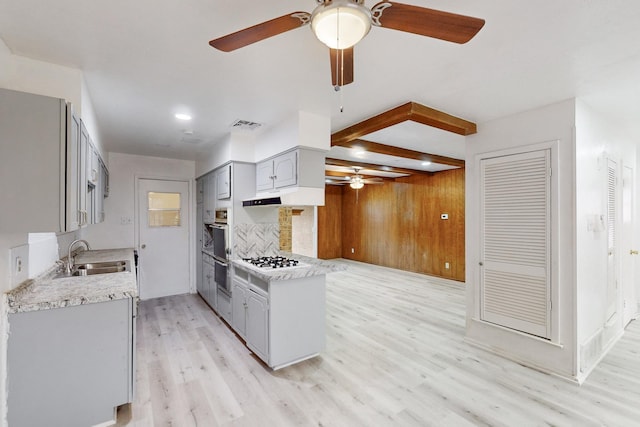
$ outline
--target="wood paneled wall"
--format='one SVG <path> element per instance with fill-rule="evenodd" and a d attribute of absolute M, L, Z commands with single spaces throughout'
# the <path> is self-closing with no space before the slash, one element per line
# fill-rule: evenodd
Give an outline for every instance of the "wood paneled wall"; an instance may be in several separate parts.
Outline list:
<path fill-rule="evenodd" d="M 318 258 L 325 259 L 342 258 L 342 186 L 327 185 L 325 188 L 325 206 L 318 207 Z"/>
<path fill-rule="evenodd" d="M 325 207 L 319 210 L 318 226 L 319 258 L 337 258 L 335 248 L 341 245 L 343 258 L 463 281 L 465 277 L 464 200 L 464 168 L 425 175 L 414 175 L 381 185 L 367 185 L 357 192 L 349 187 L 326 186 Z M 336 239 L 333 248 L 326 246 L 332 239 Z M 338 193 L 341 197 L 341 208 L 337 206 Z M 450 219 L 442 220 L 440 215 L 446 213 Z M 337 226 L 341 228 L 341 233 L 336 233 Z"/>

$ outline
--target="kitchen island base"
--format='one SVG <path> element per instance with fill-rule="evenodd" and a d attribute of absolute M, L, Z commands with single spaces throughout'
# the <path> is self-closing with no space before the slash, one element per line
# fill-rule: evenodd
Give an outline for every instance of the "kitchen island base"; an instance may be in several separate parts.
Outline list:
<path fill-rule="evenodd" d="M 317 274 L 306 277 L 280 277 L 275 273 L 270 274 L 264 270 L 258 271 L 251 267 L 246 267 L 238 263 L 233 264 L 232 285 L 232 327 L 245 341 L 248 348 L 272 369 L 279 369 L 319 355 L 325 347 L 326 274 Z"/>

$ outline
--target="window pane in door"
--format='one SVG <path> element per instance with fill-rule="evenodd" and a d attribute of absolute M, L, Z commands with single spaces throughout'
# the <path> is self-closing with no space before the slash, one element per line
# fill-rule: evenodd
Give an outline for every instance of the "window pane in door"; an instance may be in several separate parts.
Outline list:
<path fill-rule="evenodd" d="M 171 193 L 149 192 L 148 195 L 148 219 L 149 227 L 173 227 L 181 225 L 180 193 Z"/>

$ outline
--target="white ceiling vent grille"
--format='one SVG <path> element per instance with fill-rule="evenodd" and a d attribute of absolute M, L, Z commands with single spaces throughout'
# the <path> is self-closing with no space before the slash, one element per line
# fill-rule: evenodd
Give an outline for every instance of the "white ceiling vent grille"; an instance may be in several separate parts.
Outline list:
<path fill-rule="evenodd" d="M 238 119 L 231 124 L 231 129 L 234 130 L 253 131 L 262 126 L 262 124 L 256 122 L 245 120 Z"/>

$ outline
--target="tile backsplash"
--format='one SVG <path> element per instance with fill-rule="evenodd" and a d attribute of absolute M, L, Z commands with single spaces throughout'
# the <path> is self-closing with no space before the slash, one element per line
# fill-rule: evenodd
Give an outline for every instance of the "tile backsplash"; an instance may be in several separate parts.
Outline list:
<path fill-rule="evenodd" d="M 274 256 L 278 254 L 279 250 L 279 225 L 276 223 L 264 223 L 262 224 L 238 224 L 234 226 L 234 247 L 233 249 L 234 257 L 239 258 L 263 256 Z"/>

